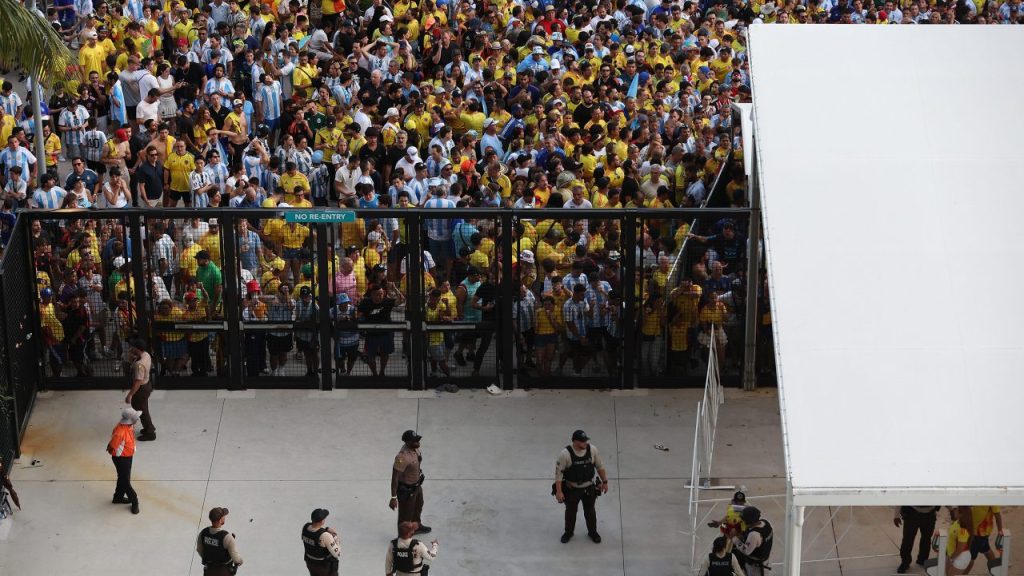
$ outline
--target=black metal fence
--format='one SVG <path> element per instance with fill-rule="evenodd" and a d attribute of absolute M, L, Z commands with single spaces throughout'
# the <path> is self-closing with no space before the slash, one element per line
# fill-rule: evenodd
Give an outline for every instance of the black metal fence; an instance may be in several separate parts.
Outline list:
<path fill-rule="evenodd" d="M 711 291 L 720 297 L 740 287 L 717 276 L 693 278 L 701 262 L 725 262 L 729 271 L 741 272 L 748 212 L 744 209 L 417 209 L 357 210 L 355 223 L 285 223 L 282 209 L 206 209 L 22 212 L 17 225 L 26 237 L 17 256 L 26 272 L 37 276 L 40 297 L 4 303 L 9 335 L 23 319 L 17 308 L 41 308 L 27 333 L 63 342 L 63 358 L 40 346 L 24 354 L 48 387 L 124 387 L 126 341 L 138 335 L 151 344 L 160 388 L 398 387 L 417 389 L 458 386 L 618 388 L 703 385 L 705 328 L 711 321 L 742 325 L 739 309 L 709 304 Z M 741 328 L 730 333 L 727 358 L 743 353 Z M 728 224 L 736 234 L 729 240 L 716 233 Z M 697 213 L 702 227 L 690 230 Z M 694 231 L 711 238 L 688 239 Z"/>
<path fill-rule="evenodd" d="M 8 470 L 18 449 L 34 402 L 39 381 L 38 364 L 46 355 L 60 354 L 60 346 L 48 346 L 42 341 L 45 337 L 39 329 L 37 301 L 34 297 L 36 281 L 33 276 L 27 219 L 20 219 L 5 240 L 4 252 L 0 260 L 0 300 L 2 304 L 2 335 L 0 341 L 0 454 Z"/>

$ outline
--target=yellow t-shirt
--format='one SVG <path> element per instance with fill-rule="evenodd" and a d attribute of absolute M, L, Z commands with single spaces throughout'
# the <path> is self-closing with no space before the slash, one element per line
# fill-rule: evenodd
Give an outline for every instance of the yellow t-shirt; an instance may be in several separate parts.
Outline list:
<path fill-rule="evenodd" d="M 180 269 L 186 272 L 189 278 L 194 278 L 196 274 L 198 265 L 195 258 L 196 254 L 203 249 L 202 244 L 196 243 L 182 251 L 179 257 L 179 265 Z"/>
<path fill-rule="evenodd" d="M 971 532 L 973 535 L 986 537 L 992 534 L 995 524 L 995 520 L 994 515 L 1000 513 L 1000 508 L 997 506 L 971 506 Z"/>
<path fill-rule="evenodd" d="M 664 317 L 664 312 L 660 307 L 652 312 L 645 307 L 643 311 L 642 334 L 645 336 L 656 336 L 660 335 Z"/>
<path fill-rule="evenodd" d="M 59 343 L 63 341 L 65 336 L 63 327 L 56 315 L 54 304 L 52 303 L 45 305 L 40 304 L 41 320 L 41 325 L 45 328 L 49 328 L 52 332 L 55 340 Z"/>
<path fill-rule="evenodd" d="M 301 186 L 306 193 L 310 193 L 310 186 L 307 177 L 300 172 L 296 171 L 294 175 L 289 174 L 286 172 L 280 176 L 280 184 L 284 191 L 285 196 L 284 203 L 293 204 L 295 200 L 294 190 L 296 186 Z"/>
<path fill-rule="evenodd" d="M 490 260 L 486 253 L 484 253 L 479 250 L 475 250 L 470 254 L 469 259 L 470 264 L 481 270 L 488 270 L 489 268 Z"/>
<path fill-rule="evenodd" d="M 956 550 L 958 544 L 966 544 L 970 539 L 970 534 L 967 529 L 961 527 L 959 521 L 954 521 L 950 526 L 948 533 L 949 535 L 947 543 L 946 555 L 951 558 Z"/>
<path fill-rule="evenodd" d="M 219 234 L 209 233 L 199 239 L 198 244 L 209 253 L 211 261 L 220 266 L 222 262 L 221 259 L 221 251 Z"/>
<path fill-rule="evenodd" d="M 195 169 L 195 165 L 193 156 L 187 152 L 183 155 L 179 155 L 173 152 L 167 156 L 163 166 L 170 172 L 170 190 L 178 192 L 186 192 L 190 191 L 189 174 Z"/>
<path fill-rule="evenodd" d="M 99 74 L 102 79 L 103 75 L 106 53 L 104 47 L 97 43 L 93 48 L 86 45 L 81 47 L 79 53 L 79 64 L 82 70 L 83 79 L 87 80 L 91 72 L 95 72 Z"/>
<path fill-rule="evenodd" d="M 550 313 L 541 306 L 537 306 L 535 313 L 535 333 L 539 335 L 548 335 L 555 334 L 557 330 L 553 321 L 558 319 L 553 309 Z"/>
<path fill-rule="evenodd" d="M 481 112 L 463 112 L 459 114 L 459 118 L 465 127 L 465 131 L 474 130 L 479 134 L 482 134 L 483 130 L 483 124 L 486 118 L 486 116 Z"/>
<path fill-rule="evenodd" d="M 676 352 L 686 351 L 688 348 L 688 340 L 687 336 L 689 325 L 681 322 L 671 324 L 669 328 L 671 351 Z"/>
<path fill-rule="evenodd" d="M 6 143 L 8 139 L 13 131 L 15 125 L 15 121 L 13 116 L 9 114 L 5 114 L 1 120 L 0 118 L 0 142 Z"/>
<path fill-rule="evenodd" d="M 305 66 L 299 65 L 298 64 L 293 72 L 293 88 L 306 88 L 312 85 L 314 79 L 319 75 L 319 71 L 316 66 L 309 64 Z"/>
<path fill-rule="evenodd" d="M 51 133 L 50 136 L 45 138 L 44 143 L 44 149 L 46 156 L 46 166 L 56 166 L 58 161 L 58 157 L 62 149 L 60 138 L 55 133 Z M 23 174 L 23 178 L 28 175 Z"/>
<path fill-rule="evenodd" d="M 180 309 L 172 307 L 171 311 L 167 314 L 156 313 L 155 318 L 159 322 L 180 322 L 182 315 Z M 161 341 L 170 343 L 171 342 L 176 342 L 184 339 L 186 335 L 182 332 L 172 331 L 162 331 L 158 333 Z"/>
<path fill-rule="evenodd" d="M 437 307 L 432 309 L 429 305 L 425 307 L 425 318 L 428 323 L 437 323 L 443 321 L 442 312 L 446 302 L 439 300 Z M 433 331 L 427 331 L 427 336 L 428 346 L 436 346 L 443 345 L 444 341 L 444 336 L 443 331 L 435 330 Z"/>
<path fill-rule="evenodd" d="M 716 79 L 720 82 L 724 82 L 733 69 L 731 59 L 727 59 L 724 63 L 720 58 L 718 58 L 710 62 L 709 67 L 712 71 Z"/>
<path fill-rule="evenodd" d="M 296 249 L 301 248 L 305 240 L 309 235 L 309 230 L 305 225 L 297 224 L 293 227 L 289 225 L 285 225 L 281 231 L 282 245 L 286 248 Z"/>

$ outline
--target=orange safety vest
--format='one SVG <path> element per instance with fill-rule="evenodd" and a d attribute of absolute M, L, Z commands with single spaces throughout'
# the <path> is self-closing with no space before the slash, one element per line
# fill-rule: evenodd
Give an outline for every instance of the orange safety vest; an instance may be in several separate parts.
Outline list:
<path fill-rule="evenodd" d="M 134 426 L 127 424 L 117 424 L 112 432 L 112 435 L 107 447 L 108 453 L 116 457 L 133 457 L 136 446 L 136 442 L 134 434 Z"/>

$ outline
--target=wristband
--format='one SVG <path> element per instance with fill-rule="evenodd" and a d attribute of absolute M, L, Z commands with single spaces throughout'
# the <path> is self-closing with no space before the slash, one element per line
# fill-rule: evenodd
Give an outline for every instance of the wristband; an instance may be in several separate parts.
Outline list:
<path fill-rule="evenodd" d="M 397 496 L 391 496 L 390 500 L 397 500 Z"/>

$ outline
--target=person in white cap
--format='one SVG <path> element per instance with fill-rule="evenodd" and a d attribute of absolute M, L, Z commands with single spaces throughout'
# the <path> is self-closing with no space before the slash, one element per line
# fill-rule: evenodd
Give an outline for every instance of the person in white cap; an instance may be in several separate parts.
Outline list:
<path fill-rule="evenodd" d="M 409 146 L 406 150 L 405 155 L 395 163 L 394 168 L 403 170 L 403 177 L 407 182 L 416 176 L 416 165 L 424 161 L 418 156 L 418 149 L 414 146 Z"/>
<path fill-rule="evenodd" d="M 550 64 L 550 68 L 549 73 L 552 78 L 556 80 L 560 78 L 563 72 L 560 60 L 552 59 Z"/>
<path fill-rule="evenodd" d="M 531 52 L 519 64 L 516 69 L 517 73 L 522 73 L 529 70 L 535 73 L 542 72 L 546 72 L 550 69 L 550 65 L 545 57 L 546 53 L 541 46 L 534 46 Z"/>
<path fill-rule="evenodd" d="M 131 512 L 136 515 L 140 512 L 137 494 L 131 485 L 131 469 L 136 446 L 134 434 L 134 425 L 143 413 L 130 407 L 124 407 L 121 412 L 121 417 L 118 423 L 113 429 L 110 441 L 108 442 L 107 451 L 110 454 L 117 473 L 117 482 L 112 501 L 115 504 L 131 504 Z"/>
<path fill-rule="evenodd" d="M 401 131 L 400 122 L 400 111 L 395 107 L 389 107 L 385 114 L 385 123 L 382 128 L 382 138 L 385 143 L 393 142 L 397 139 L 397 134 Z"/>
<path fill-rule="evenodd" d="M 484 134 L 482 136 L 480 142 L 480 149 L 485 151 L 488 147 L 493 148 L 497 155 L 499 160 L 504 159 L 505 155 L 503 144 L 497 133 L 497 121 L 493 118 L 486 118 L 483 123 Z"/>

